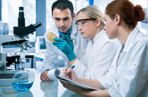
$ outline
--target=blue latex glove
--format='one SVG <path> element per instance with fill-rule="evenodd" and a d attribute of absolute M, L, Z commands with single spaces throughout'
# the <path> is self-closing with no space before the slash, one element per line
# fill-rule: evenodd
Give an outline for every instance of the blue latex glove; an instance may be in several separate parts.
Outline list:
<path fill-rule="evenodd" d="M 74 52 L 70 46 L 67 41 L 59 38 L 55 38 L 53 44 L 55 46 L 59 49 L 64 53 L 65 53 L 65 54 L 67 57 L 69 61 L 71 61 L 76 58 L 76 54 L 75 56 Z"/>
<path fill-rule="evenodd" d="M 73 40 L 70 40 L 70 36 L 67 35 L 63 37 L 66 37 L 66 40 L 72 49 L 73 51 L 74 49 Z"/>

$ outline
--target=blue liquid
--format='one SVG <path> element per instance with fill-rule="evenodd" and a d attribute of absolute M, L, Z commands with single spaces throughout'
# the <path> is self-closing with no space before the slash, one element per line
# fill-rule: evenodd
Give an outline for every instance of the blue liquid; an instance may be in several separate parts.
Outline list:
<path fill-rule="evenodd" d="M 23 82 L 13 82 L 12 84 L 14 88 L 16 88 L 17 91 L 28 91 L 31 87 L 33 84 L 33 82 L 25 81 L 21 81 Z"/>

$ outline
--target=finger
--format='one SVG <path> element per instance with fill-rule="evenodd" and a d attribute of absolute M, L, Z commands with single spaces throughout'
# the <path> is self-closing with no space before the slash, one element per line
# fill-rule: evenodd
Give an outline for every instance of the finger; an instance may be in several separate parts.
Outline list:
<path fill-rule="evenodd" d="M 53 80 L 49 78 L 48 75 L 48 70 L 45 74 L 45 77 L 43 77 L 47 80 L 45 81 L 51 81 Z"/>
<path fill-rule="evenodd" d="M 53 42 L 53 45 L 60 45 L 64 43 L 58 42 Z"/>
<path fill-rule="evenodd" d="M 60 44 L 62 42 L 60 41 L 55 41 L 51 43 L 55 44 Z"/>
<path fill-rule="evenodd" d="M 42 81 L 49 82 L 53 81 L 52 80 L 47 78 L 42 78 Z"/>
<path fill-rule="evenodd" d="M 53 45 L 58 47 L 63 46 L 61 44 L 57 44 L 53 43 Z"/>
<path fill-rule="evenodd" d="M 71 78 L 67 75 L 64 76 L 68 79 L 69 79 Z"/>
<path fill-rule="evenodd" d="M 52 44 L 58 48 L 58 49 L 63 50 L 64 46 L 63 48 L 63 45 L 60 45 Z"/>
<path fill-rule="evenodd" d="M 57 47 L 63 48 L 63 45 L 53 45 Z"/>
<path fill-rule="evenodd" d="M 56 47 L 62 51 L 64 50 L 63 47 Z"/>
<path fill-rule="evenodd" d="M 46 81 L 44 77 L 41 77 L 42 82 L 43 81 Z"/>
<path fill-rule="evenodd" d="M 74 41 L 69 39 L 71 38 L 70 37 L 67 37 L 67 42 L 70 43 Z"/>
<path fill-rule="evenodd" d="M 72 70 L 71 68 L 70 68 L 68 68 L 67 72 L 68 74 L 73 71 Z"/>
<path fill-rule="evenodd" d="M 65 38 L 70 37 L 69 35 L 66 35 L 64 36 Z"/>
<path fill-rule="evenodd" d="M 63 87 L 67 88 L 66 87 L 66 85 L 63 81 L 59 81 L 62 83 Z"/>
<path fill-rule="evenodd" d="M 64 77 L 69 78 L 69 76 L 67 74 L 67 68 L 62 68 L 63 71 L 62 74 Z"/>
<path fill-rule="evenodd" d="M 53 79 L 47 78 L 46 77 L 46 81 L 51 82 L 52 80 Z"/>
<path fill-rule="evenodd" d="M 48 81 L 49 79 L 42 75 L 40 78 L 42 81 Z"/>
<path fill-rule="evenodd" d="M 65 74 L 67 72 L 67 68 L 62 68 L 63 73 Z"/>
<path fill-rule="evenodd" d="M 44 79 L 44 74 L 42 72 L 40 78 L 42 81 L 46 79 Z"/>
<path fill-rule="evenodd" d="M 53 40 L 58 42 L 62 42 L 66 40 L 64 40 L 59 38 L 54 38 Z"/>
<path fill-rule="evenodd" d="M 52 78 L 51 80 L 48 76 L 46 79 L 50 81 L 52 81 Z"/>

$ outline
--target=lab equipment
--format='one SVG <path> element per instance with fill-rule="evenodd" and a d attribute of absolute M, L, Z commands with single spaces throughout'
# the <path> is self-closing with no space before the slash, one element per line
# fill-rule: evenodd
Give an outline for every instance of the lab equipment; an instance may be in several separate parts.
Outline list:
<path fill-rule="evenodd" d="M 0 22 L 0 35 L 8 35 L 9 30 L 8 29 L 8 23 L 3 23 L 1 20 Z"/>
<path fill-rule="evenodd" d="M 58 38 L 66 40 L 68 38 L 64 37 L 60 37 Z M 69 36 L 69 40 L 76 40 L 74 38 L 70 38 Z"/>
<path fill-rule="evenodd" d="M 28 39 L 30 38 L 28 36 L 29 34 L 34 32 L 36 28 L 39 28 L 37 27 L 41 26 L 41 22 L 40 24 L 39 22 L 33 25 L 31 24 L 30 26 L 26 27 L 25 26 L 23 23 L 25 19 L 18 19 L 18 27 L 14 27 L 14 35 L 0 35 L 0 47 L 1 45 L 0 50 L 0 86 L 7 86 L 12 85 L 12 78 L 14 74 L 18 71 L 18 67 L 16 70 L 16 68 L 18 64 L 16 63 L 20 63 L 20 59 L 17 58 L 14 58 L 14 60 L 16 61 L 12 62 L 11 66 L 15 68 L 12 69 L 8 68 L 10 65 L 6 63 L 10 63 L 9 62 L 7 59 L 7 53 L 2 52 L 2 46 L 8 45 L 7 46 L 15 45 L 20 46 L 20 53 L 24 50 L 26 50 L 28 46 L 29 47 L 31 48 L 33 46 L 29 43 Z M 19 12 L 19 17 L 23 18 L 24 13 L 23 15 L 22 11 Z M 21 10 L 24 8 L 20 7 L 19 10 Z M 20 56 L 18 57 L 20 58 Z M 25 56 L 26 58 L 26 55 Z"/>
<path fill-rule="evenodd" d="M 9 94 L 12 93 L 10 94 L 15 93 L 18 91 L 14 88 L 12 87 L 2 87 L 1 90 L 2 88 L 2 93 L 5 94 Z"/>
<path fill-rule="evenodd" d="M 37 36 L 36 39 L 35 48 L 35 52 L 38 53 L 45 53 L 46 51 L 46 44 L 44 36 Z"/>
<path fill-rule="evenodd" d="M 25 71 L 18 71 L 18 72 L 14 74 L 12 84 L 14 88 L 18 91 L 28 91 L 32 86 L 34 81 L 35 73 L 34 74 L 35 68 L 34 70 L 32 69 L 28 69 L 30 70 L 25 69 Z"/>

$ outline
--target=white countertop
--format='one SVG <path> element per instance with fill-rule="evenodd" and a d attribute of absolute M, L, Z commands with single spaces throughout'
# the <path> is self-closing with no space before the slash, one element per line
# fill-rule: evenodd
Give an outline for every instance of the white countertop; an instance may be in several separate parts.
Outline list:
<path fill-rule="evenodd" d="M 36 74 L 35 79 L 33 85 L 29 90 L 30 91 L 19 91 L 15 93 L 7 94 L 3 94 L 1 91 L 0 96 L 1 97 L 83 97 L 75 93 L 64 88 L 61 83 L 57 80 L 55 80 L 52 82 L 44 82 L 40 80 L 40 74 Z"/>

